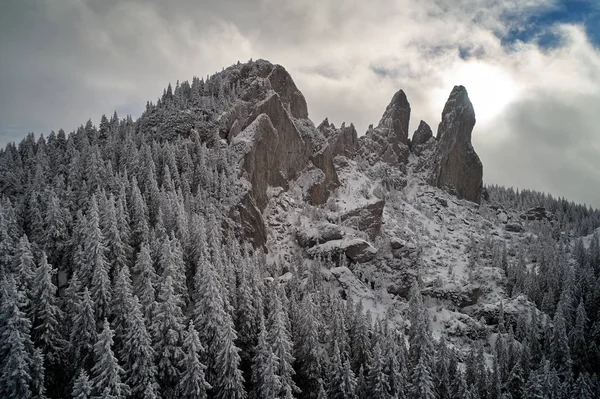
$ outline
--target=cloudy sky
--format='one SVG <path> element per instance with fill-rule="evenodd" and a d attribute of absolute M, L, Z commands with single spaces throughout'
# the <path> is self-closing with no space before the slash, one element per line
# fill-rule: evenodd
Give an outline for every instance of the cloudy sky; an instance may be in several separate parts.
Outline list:
<path fill-rule="evenodd" d="M 310 116 L 317 125 L 324 117 L 339 125 L 342 121 L 353 122 L 361 135 L 370 123 L 376 123 L 395 91 L 404 89 L 413 108 L 411 130 L 415 130 L 421 118 L 436 129 L 445 100 L 454 84 L 466 85 L 475 107 L 477 122 L 473 135 L 474 145 L 484 164 L 484 182 L 539 190 L 600 207 L 600 129 L 597 122 L 600 110 L 600 3 L 596 0 L 225 0 L 142 1 L 94 0 L 8 0 L 0 2 L 0 144 L 21 139 L 28 131 L 43 135 L 60 128 L 71 131 L 91 117 L 96 124 L 103 113 L 138 116 L 148 100 L 156 100 L 168 83 L 208 75 L 236 62 L 262 58 L 284 65 L 307 98 Z"/>

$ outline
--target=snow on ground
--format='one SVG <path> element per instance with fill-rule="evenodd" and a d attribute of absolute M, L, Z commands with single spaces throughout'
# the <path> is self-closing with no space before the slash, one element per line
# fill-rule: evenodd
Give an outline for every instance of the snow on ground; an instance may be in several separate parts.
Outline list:
<path fill-rule="evenodd" d="M 494 325 L 487 325 L 476 315 L 483 311 L 497 308 L 501 300 L 508 304 L 503 286 L 503 271 L 491 266 L 491 258 L 485 255 L 473 257 L 471 247 L 492 246 L 496 242 L 512 247 L 527 239 L 530 233 L 511 233 L 504 230 L 503 218 L 515 215 L 498 215 L 497 210 L 460 199 L 426 184 L 424 176 L 413 172 L 416 157 L 412 154 L 408 167 L 406 188 L 396 191 L 383 190 L 379 180 L 373 178 L 368 169 L 351 160 L 337 170 L 341 185 L 331 196 L 327 204 L 316 208 L 302 201 L 302 193 L 292 187 L 287 193 L 271 189 L 273 195 L 264 213 L 268 234 L 269 262 L 289 262 L 297 256 L 307 255 L 295 240 L 295 229 L 304 229 L 310 233 L 320 221 L 335 221 L 338 215 L 382 199 L 386 199 L 380 236 L 372 243 L 378 250 L 375 260 L 362 264 L 346 264 L 328 271 L 339 288 L 355 300 L 362 300 L 365 309 L 370 310 L 374 318 L 390 314 L 403 326 L 403 315 L 407 307 L 407 288 L 391 289 L 406 282 L 407 276 L 420 279 L 425 302 L 429 312 L 433 334 L 436 338 L 445 337 L 451 345 L 459 347 L 468 346 L 472 339 L 485 336 L 486 329 L 493 329 Z M 364 238 L 364 234 L 344 227 L 344 239 Z M 405 244 L 400 257 L 390 246 L 392 240 Z M 528 306 L 521 297 L 519 304 L 520 308 Z"/>

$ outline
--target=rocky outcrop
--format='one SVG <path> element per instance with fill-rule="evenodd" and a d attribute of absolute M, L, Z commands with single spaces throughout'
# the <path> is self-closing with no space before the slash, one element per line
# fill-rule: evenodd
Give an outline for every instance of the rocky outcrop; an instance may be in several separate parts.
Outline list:
<path fill-rule="evenodd" d="M 465 286 L 446 288 L 426 287 L 421 291 L 422 295 L 442 300 L 446 300 L 451 302 L 456 306 L 460 308 L 475 305 L 482 294 L 482 289 L 478 286 L 469 284 Z"/>
<path fill-rule="evenodd" d="M 451 93 L 442 113 L 442 120 L 439 125 L 437 135 L 437 145 L 434 157 L 434 163 L 430 178 L 431 184 L 454 193 L 460 197 L 477 203 L 481 202 L 483 168 L 482 163 L 472 147 L 471 140 L 472 131 L 475 124 L 475 113 L 466 90 L 463 86 L 455 86 Z"/>
<path fill-rule="evenodd" d="M 268 187 L 281 187 L 287 191 L 290 182 L 305 172 L 310 178 L 311 185 L 307 188 L 309 203 L 316 205 L 323 204 L 330 194 L 339 184 L 333 161 L 333 157 L 325 138 L 308 119 L 308 113 L 305 99 L 283 67 L 263 61 L 257 61 L 225 70 L 221 79 L 237 89 L 239 98 L 220 118 L 222 124 L 221 135 L 226 137 L 231 143 L 241 162 L 241 173 L 252 185 L 252 195 L 259 210 L 263 210 L 268 202 L 267 191 Z"/>
<path fill-rule="evenodd" d="M 524 213 L 519 216 L 521 219 L 529 221 L 543 221 L 541 220 L 551 221 L 554 219 L 554 215 L 544 207 L 535 207 L 528 210 Z"/>
<path fill-rule="evenodd" d="M 230 230 L 236 232 L 237 236 L 251 243 L 255 247 L 264 247 L 267 241 L 267 234 L 264 220 L 260 212 L 250 190 L 241 199 L 237 205 L 230 210 L 229 215 L 229 223 L 233 222 L 233 226 L 228 226 Z"/>
<path fill-rule="evenodd" d="M 339 155 L 349 158 L 353 157 L 357 151 L 359 145 L 357 132 L 353 124 L 347 126 L 343 122 L 341 127 L 336 129 L 334 125 L 329 123 L 328 119 L 326 119 L 318 126 L 318 130 L 327 138 L 332 157 L 334 158 Z"/>
<path fill-rule="evenodd" d="M 410 142 L 410 149 L 414 154 L 419 155 L 425 150 L 435 145 L 433 138 L 433 134 L 431 129 L 429 125 L 425 122 L 421 120 L 418 128 L 414 133 L 411 141 Z"/>
<path fill-rule="evenodd" d="M 401 89 L 393 96 L 392 100 L 386 109 L 376 129 L 371 126 L 365 135 L 359 138 L 359 155 L 365 159 L 372 165 L 380 161 L 396 166 L 404 164 L 408 161 L 409 149 L 407 144 L 408 140 L 408 130 L 410 115 L 410 106 L 404 93 Z"/>
<path fill-rule="evenodd" d="M 330 258 L 337 262 L 345 256 L 354 263 L 364 263 L 373 259 L 377 254 L 377 249 L 373 247 L 370 243 L 362 239 L 355 238 L 351 239 L 332 240 L 325 243 L 314 246 L 308 250 L 308 255 L 312 257 L 320 256 L 323 258 Z"/>
<path fill-rule="evenodd" d="M 274 127 L 269 116 L 265 114 L 260 114 L 246 129 L 233 140 L 233 145 L 239 147 L 238 152 L 243 154 L 244 159 L 243 162 L 246 177 L 252 185 L 252 195 L 260 209 L 264 209 L 267 202 L 267 188 L 269 185 L 276 186 L 282 185 L 283 176 L 276 176 L 272 175 L 277 159 L 272 149 L 277 148 L 279 140 L 279 135 L 277 131 Z"/>
<path fill-rule="evenodd" d="M 397 143 L 407 144 L 408 138 L 408 131 L 411 108 L 406 96 L 403 90 L 400 90 L 395 93 L 390 103 L 387 107 L 377 127 L 381 131 L 385 132 L 391 144 L 393 145 Z"/>
<path fill-rule="evenodd" d="M 411 142 L 411 147 L 418 146 L 424 144 L 433 137 L 432 131 L 429 125 L 425 122 L 421 120 L 419 125 L 417 129 L 414 133 Z"/>
<path fill-rule="evenodd" d="M 309 226 L 297 229 L 295 235 L 296 240 L 301 247 L 307 248 L 312 247 L 320 243 L 324 243 L 329 241 L 342 239 L 343 235 L 344 235 L 341 227 L 332 223 L 322 222 L 313 226 Z"/>
<path fill-rule="evenodd" d="M 340 218 L 342 224 L 367 233 L 370 239 L 374 239 L 379 233 L 381 229 L 383 210 L 385 206 L 385 200 L 380 200 L 352 210 L 341 215 Z"/>
<path fill-rule="evenodd" d="M 523 231 L 524 229 L 523 225 L 521 223 L 512 221 L 505 224 L 505 230 L 509 232 L 511 232 L 518 233 Z"/>

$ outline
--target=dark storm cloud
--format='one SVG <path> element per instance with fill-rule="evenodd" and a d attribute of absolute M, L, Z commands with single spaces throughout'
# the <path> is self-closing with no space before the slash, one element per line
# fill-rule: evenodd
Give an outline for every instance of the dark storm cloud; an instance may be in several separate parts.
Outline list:
<path fill-rule="evenodd" d="M 156 99 L 169 82 L 210 74 L 240 60 L 265 58 L 285 66 L 307 98 L 311 117 L 317 124 L 326 116 L 335 124 L 354 122 L 360 135 L 370 123 L 376 123 L 391 97 L 400 87 L 406 91 L 412 110 L 411 131 L 424 119 L 436 130 L 444 100 L 453 85 L 466 83 L 452 80 L 458 70 L 472 62 L 480 62 L 508 76 L 518 90 L 493 119 L 479 121 L 474 132 L 474 144 L 485 165 L 485 181 L 539 189 L 600 206 L 600 200 L 592 187 L 600 182 L 597 131 L 594 125 L 594 111 L 600 108 L 595 100 L 600 92 L 600 56 L 588 37 L 589 26 L 557 24 L 553 21 L 532 18 L 561 8 L 556 0 L 375 0 L 368 2 L 337 0 L 193 0 L 174 1 L 10 0 L 0 4 L 0 141 L 4 143 L 30 131 L 46 134 L 61 127 L 71 131 L 91 117 L 96 123 L 102 113 L 130 113 L 136 118 L 148 100 Z M 534 40 L 514 35 L 532 28 L 533 23 L 561 39 L 559 47 L 545 48 Z M 484 79 L 474 100 L 475 110 L 486 110 L 485 97 L 494 98 L 494 85 Z"/>

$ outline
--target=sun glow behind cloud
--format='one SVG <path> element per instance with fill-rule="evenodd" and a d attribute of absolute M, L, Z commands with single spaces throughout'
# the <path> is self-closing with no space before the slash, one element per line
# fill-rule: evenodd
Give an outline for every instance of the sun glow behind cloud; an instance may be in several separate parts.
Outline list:
<path fill-rule="evenodd" d="M 469 61 L 455 64 L 443 77 L 443 87 L 436 90 L 434 95 L 435 107 L 442 109 L 453 86 L 462 85 L 466 87 L 475 110 L 478 125 L 486 125 L 493 121 L 505 108 L 518 98 L 520 89 L 516 81 L 509 73 L 498 67 L 479 61 Z"/>

